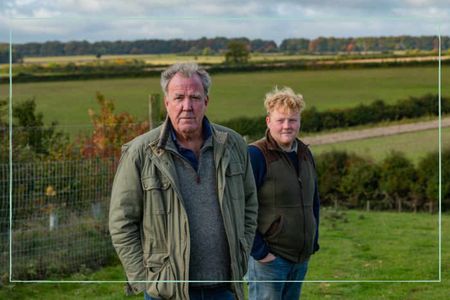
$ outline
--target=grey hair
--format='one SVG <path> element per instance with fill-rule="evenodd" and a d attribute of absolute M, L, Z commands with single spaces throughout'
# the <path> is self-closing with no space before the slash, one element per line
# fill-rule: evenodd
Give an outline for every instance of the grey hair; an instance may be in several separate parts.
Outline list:
<path fill-rule="evenodd" d="M 204 91 L 205 95 L 208 95 L 211 84 L 211 80 L 210 76 L 205 69 L 201 68 L 195 63 L 178 63 L 169 67 L 161 73 L 161 78 L 160 83 L 165 95 L 167 96 L 168 89 L 168 85 L 171 79 L 178 73 L 182 74 L 185 77 L 189 78 L 196 74 L 200 77 Z"/>

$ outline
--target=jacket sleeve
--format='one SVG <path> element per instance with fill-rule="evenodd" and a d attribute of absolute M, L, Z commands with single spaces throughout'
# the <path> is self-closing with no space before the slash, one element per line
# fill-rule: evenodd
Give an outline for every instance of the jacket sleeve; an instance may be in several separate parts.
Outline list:
<path fill-rule="evenodd" d="M 251 164 L 249 155 L 247 152 L 247 146 L 244 142 L 244 147 L 242 151 L 245 153 L 245 169 L 244 173 L 245 195 L 245 237 L 247 245 L 247 253 L 250 253 L 253 243 L 257 226 L 257 217 L 258 207 L 257 192 Z"/>
<path fill-rule="evenodd" d="M 316 220 L 316 230 L 314 242 L 314 246 L 313 253 L 317 252 L 320 248 L 318 240 L 319 240 L 319 226 L 320 206 L 320 198 L 318 188 L 318 184 L 317 179 L 316 177 L 315 183 L 315 187 L 313 207 L 313 213 Z"/>
<path fill-rule="evenodd" d="M 251 145 L 247 147 L 250 158 L 253 172 L 257 189 L 259 189 L 263 184 L 265 180 L 266 172 L 266 165 L 265 158 L 260 149 L 255 146 Z M 256 260 L 260 260 L 264 258 L 268 255 L 270 251 L 269 247 L 262 234 L 257 229 L 256 232 L 255 237 L 251 251 L 251 256 Z"/>
<path fill-rule="evenodd" d="M 313 248 L 313 253 L 317 252 L 320 248 L 319 243 L 319 230 L 320 208 L 320 200 L 318 184 L 318 178 L 317 173 L 315 177 L 314 188 L 313 208 L 313 212 L 316 222 L 316 229 Z M 315 170 L 316 170 L 316 166 L 315 161 L 311 152 L 311 151 L 308 150 L 308 155 L 309 155 L 312 162 Z"/>
<path fill-rule="evenodd" d="M 127 292 L 136 294 L 145 289 L 145 282 L 135 282 L 146 280 L 145 271 L 143 261 L 143 252 L 141 242 L 141 221 L 142 217 L 143 193 L 140 176 L 140 160 L 138 155 L 124 146 L 118 168 L 114 179 L 110 204 L 109 219 L 109 228 L 113 245 L 125 270 L 129 282 Z"/>

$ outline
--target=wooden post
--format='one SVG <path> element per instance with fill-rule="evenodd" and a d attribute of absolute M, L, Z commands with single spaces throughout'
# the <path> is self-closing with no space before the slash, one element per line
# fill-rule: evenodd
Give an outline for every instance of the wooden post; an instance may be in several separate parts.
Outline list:
<path fill-rule="evenodd" d="M 56 212 L 55 211 L 51 211 L 49 217 L 49 226 L 50 232 L 58 227 L 58 216 Z"/>
<path fill-rule="evenodd" d="M 149 95 L 148 102 L 148 118 L 149 126 L 149 130 L 153 129 L 152 114 L 152 95 Z"/>
<path fill-rule="evenodd" d="M 402 202 L 401 198 L 398 198 L 397 201 L 398 212 L 402 212 Z"/>
<path fill-rule="evenodd" d="M 151 94 L 149 97 L 149 106 L 148 104 L 149 110 L 149 128 L 152 129 L 157 126 L 158 126 L 161 121 L 161 100 L 160 94 L 154 93 L 156 94 Z"/>

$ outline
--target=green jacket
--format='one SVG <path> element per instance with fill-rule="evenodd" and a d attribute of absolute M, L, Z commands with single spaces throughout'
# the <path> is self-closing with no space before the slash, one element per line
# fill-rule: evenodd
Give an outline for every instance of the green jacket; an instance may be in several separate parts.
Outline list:
<path fill-rule="evenodd" d="M 122 155 L 113 184 L 109 216 L 109 227 L 113 244 L 124 267 L 129 283 L 128 287 L 136 294 L 146 289 L 149 295 L 166 299 L 189 299 L 188 291 L 190 247 L 190 235 L 188 222 L 177 180 L 177 176 L 171 154 L 165 150 L 165 145 L 169 137 L 168 120 L 164 124 L 138 137 L 123 146 Z M 247 269 L 247 261 L 257 225 L 257 195 L 246 143 L 238 134 L 231 130 L 211 123 L 216 171 L 218 197 L 230 251 L 232 280 L 241 281 Z M 233 282 L 232 287 L 237 299 L 244 299 L 242 283 Z M 166 282 L 175 280 L 179 282 Z"/>

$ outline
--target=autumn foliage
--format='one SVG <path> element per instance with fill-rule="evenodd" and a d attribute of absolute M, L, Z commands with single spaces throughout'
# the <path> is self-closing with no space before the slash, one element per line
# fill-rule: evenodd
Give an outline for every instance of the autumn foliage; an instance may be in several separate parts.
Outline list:
<path fill-rule="evenodd" d="M 93 126 L 92 135 L 80 137 L 80 141 L 81 147 L 80 151 L 83 158 L 102 158 L 119 157 L 121 152 L 121 146 L 139 135 L 144 133 L 149 130 L 149 126 L 148 121 L 137 122 L 133 116 L 127 112 L 123 112 L 119 113 L 115 112 L 115 107 L 113 101 L 107 99 L 100 93 L 96 94 L 97 101 L 100 106 L 100 111 L 96 112 L 90 108 L 88 112 Z"/>

